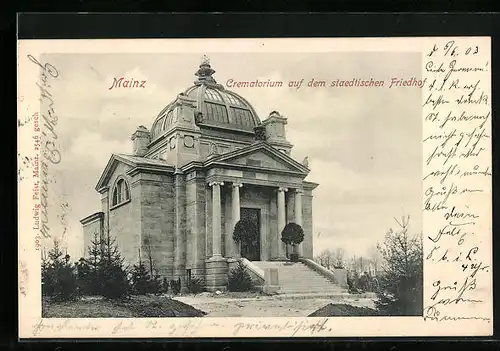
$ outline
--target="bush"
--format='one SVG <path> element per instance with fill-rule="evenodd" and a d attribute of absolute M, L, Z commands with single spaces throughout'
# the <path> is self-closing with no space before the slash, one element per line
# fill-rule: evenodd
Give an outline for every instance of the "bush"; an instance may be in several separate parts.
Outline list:
<path fill-rule="evenodd" d="M 180 293 L 181 289 L 181 282 L 180 277 L 176 280 L 171 280 L 170 283 L 171 290 L 174 295 L 178 295 Z"/>
<path fill-rule="evenodd" d="M 188 288 L 191 293 L 195 294 L 200 293 L 204 291 L 204 287 L 203 280 L 201 279 L 196 277 L 192 277 L 189 284 Z"/>
<path fill-rule="evenodd" d="M 243 218 L 236 223 L 233 232 L 233 240 L 241 245 L 241 254 L 245 257 L 249 258 L 250 260 L 255 259 L 259 259 L 253 255 L 259 250 L 259 230 L 255 222 L 247 218 Z"/>
<path fill-rule="evenodd" d="M 163 277 L 161 285 L 161 289 L 163 293 L 168 293 L 169 287 L 169 283 L 167 278 L 165 277 Z"/>
<path fill-rule="evenodd" d="M 154 294 L 160 294 L 162 291 L 162 282 L 160 276 L 154 272 L 151 278 L 150 279 L 149 289 L 148 292 Z"/>
<path fill-rule="evenodd" d="M 292 245 L 293 249 L 293 253 L 291 255 L 292 261 L 298 261 L 298 254 L 296 251 L 296 245 L 300 244 L 304 239 L 304 232 L 301 226 L 295 223 L 289 222 L 283 229 L 281 235 L 281 241 L 287 245 Z"/>
<path fill-rule="evenodd" d="M 253 283 L 251 277 L 247 271 L 245 267 L 241 261 L 239 261 L 237 267 L 231 270 L 228 280 L 228 290 L 232 292 L 240 292 L 249 291 L 253 289 Z"/>
<path fill-rule="evenodd" d="M 237 222 L 233 231 L 233 240 L 237 242 L 244 243 L 252 243 L 259 240 L 258 234 L 259 232 L 257 227 L 255 223 L 249 219 L 243 218 Z"/>

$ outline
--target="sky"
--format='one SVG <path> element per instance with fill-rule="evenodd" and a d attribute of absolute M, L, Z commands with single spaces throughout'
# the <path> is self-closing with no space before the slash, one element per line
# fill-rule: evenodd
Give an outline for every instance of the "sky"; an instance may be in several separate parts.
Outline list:
<path fill-rule="evenodd" d="M 314 88 L 305 86 L 311 78 L 327 81 L 358 78 L 390 81 L 392 77 L 406 79 L 421 77 L 420 54 L 380 52 L 312 54 L 253 54 L 213 53 L 209 55 L 216 81 L 224 86 L 229 79 L 236 81 L 273 80 L 285 82 L 283 88 L 230 88 L 250 101 L 262 121 L 274 110 L 288 118 L 287 138 L 293 144 L 292 157 L 299 161 L 308 155 L 311 172 L 306 179 L 320 184 L 313 194 L 314 253 L 318 254 L 325 249 L 343 248 L 348 255 L 367 255 L 373 246 L 382 241 L 388 229 L 396 227 L 395 216 L 411 215 L 410 229 L 416 234 L 421 232 L 421 186 L 422 164 L 421 129 L 421 90 L 415 87 L 383 88 L 324 87 Z M 83 232 L 79 220 L 101 209 L 99 195 L 95 190 L 95 186 L 112 153 L 132 153 L 131 135 L 139 125 L 151 126 L 158 113 L 180 93 L 191 86 L 204 52 L 193 54 L 47 54 L 42 58 L 57 68 L 60 76 L 52 81 L 51 91 L 55 108 L 59 117 L 57 128 L 62 159 L 58 165 L 52 165 L 50 171 L 56 180 L 52 185 L 52 236 L 63 238 L 72 257 L 80 257 L 83 252 Z M 147 81 L 144 89 L 109 89 L 115 76 Z M 301 89 L 288 88 L 286 82 L 304 80 Z"/>

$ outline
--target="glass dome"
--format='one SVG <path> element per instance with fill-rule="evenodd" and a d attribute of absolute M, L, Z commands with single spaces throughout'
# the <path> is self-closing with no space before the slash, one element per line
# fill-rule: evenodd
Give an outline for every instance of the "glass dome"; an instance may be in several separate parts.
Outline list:
<path fill-rule="evenodd" d="M 215 72 L 211 67 L 207 59 L 204 59 L 195 74 L 198 78 L 194 83 L 194 85 L 185 90 L 181 95 L 183 95 L 196 103 L 196 113 L 201 114 L 196 123 L 201 127 L 218 128 L 247 132 L 253 132 L 253 128 L 261 123 L 255 111 L 248 101 L 234 92 L 225 89 L 222 85 L 218 84 L 212 76 Z M 154 140 L 170 129 L 174 125 L 177 120 L 179 112 L 179 108 L 173 101 L 160 112 L 151 129 L 152 136 L 152 140 Z"/>

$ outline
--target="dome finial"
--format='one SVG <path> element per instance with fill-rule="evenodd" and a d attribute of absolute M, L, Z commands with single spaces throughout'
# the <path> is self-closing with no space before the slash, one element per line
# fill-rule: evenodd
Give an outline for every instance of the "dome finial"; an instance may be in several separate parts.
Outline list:
<path fill-rule="evenodd" d="M 215 85 L 217 84 L 215 80 L 212 76 L 215 72 L 216 71 L 212 69 L 210 65 L 210 61 L 207 55 L 203 55 L 202 58 L 201 63 L 198 70 L 195 74 L 198 78 L 195 82 L 196 85 L 206 84 L 207 85 Z"/>
<path fill-rule="evenodd" d="M 208 56 L 207 55 L 203 55 L 201 61 L 201 65 L 208 65 L 209 67 L 210 63 L 210 60 Z"/>

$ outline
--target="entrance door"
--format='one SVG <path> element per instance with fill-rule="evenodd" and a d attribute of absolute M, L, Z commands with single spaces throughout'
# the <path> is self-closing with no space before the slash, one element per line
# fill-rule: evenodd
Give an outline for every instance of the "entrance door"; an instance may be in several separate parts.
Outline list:
<path fill-rule="evenodd" d="M 256 261 L 260 260 L 260 209 L 246 208 L 241 208 L 240 213 L 240 218 L 249 220 L 250 223 L 252 223 L 252 229 L 255 233 L 251 239 L 241 242 L 241 255 L 251 261 Z"/>

